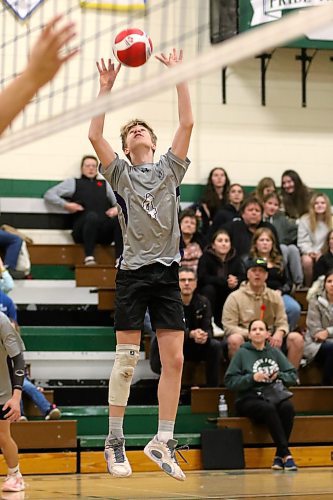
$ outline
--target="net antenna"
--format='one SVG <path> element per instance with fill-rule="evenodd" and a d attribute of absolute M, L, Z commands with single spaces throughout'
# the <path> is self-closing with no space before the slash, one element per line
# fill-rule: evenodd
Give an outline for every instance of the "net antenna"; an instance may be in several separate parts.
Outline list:
<path fill-rule="evenodd" d="M 93 39 L 94 54 L 89 53 L 91 64 L 90 72 L 85 75 L 80 67 L 80 59 L 69 63 L 64 69 L 61 77 L 67 84 L 60 88 L 56 78 L 28 107 L 21 118 L 23 125 L 16 131 L 16 122 L 11 131 L 0 140 L 0 153 L 4 153 L 13 149 L 74 126 L 102 113 L 114 111 L 165 90 L 184 80 L 197 79 L 223 67 L 229 66 L 273 48 L 280 46 L 300 37 L 306 32 L 311 32 L 333 21 L 333 3 L 304 9 L 287 15 L 278 20 L 233 37 L 218 45 L 211 46 L 202 40 L 209 39 L 209 26 L 208 17 L 202 21 L 200 15 L 194 26 L 193 18 L 186 13 L 187 0 L 161 0 L 152 4 L 153 8 L 142 17 L 136 17 L 132 13 L 127 15 L 126 19 L 116 20 L 111 31 L 117 33 L 121 25 L 141 24 L 153 39 L 155 53 L 167 50 L 174 46 L 183 47 L 186 57 L 185 61 L 174 68 L 161 70 L 160 63 L 143 65 L 137 73 L 132 70 L 121 71 L 122 79 L 117 85 L 120 89 L 100 98 L 96 99 L 98 79 L 94 61 L 102 57 L 101 49 L 105 33 L 99 13 L 95 13 L 96 30 L 92 33 L 90 19 L 88 35 L 83 12 L 81 15 L 81 54 Z M 162 25 L 168 22 L 175 24 L 175 33 L 167 38 L 164 33 L 154 36 L 152 19 L 156 20 L 159 15 Z M 36 123 L 29 124 L 29 107 L 35 107 Z M 74 71 L 80 76 L 80 84 L 72 83 L 71 78 Z M 198 12 L 200 12 L 199 0 L 197 0 Z M 110 37 L 110 25 L 106 35 Z M 112 47 L 112 35 L 108 46 Z M 62 108 L 58 103 L 60 97 L 62 101 Z M 69 9 L 68 13 L 69 17 L 73 9 Z M 52 116 L 54 108 L 58 112 Z M 44 103 L 48 103 L 46 111 Z M 73 5 L 73 0 L 67 2 Z M 185 20 L 184 24 L 178 20 Z"/>

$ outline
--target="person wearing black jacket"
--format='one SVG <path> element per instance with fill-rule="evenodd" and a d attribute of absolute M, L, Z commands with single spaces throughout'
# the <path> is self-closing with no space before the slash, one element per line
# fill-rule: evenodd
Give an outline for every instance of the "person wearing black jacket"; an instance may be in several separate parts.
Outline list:
<path fill-rule="evenodd" d="M 212 325 L 211 321 L 212 317 L 210 304 L 208 299 L 196 292 L 197 284 L 196 273 L 194 269 L 187 267 L 181 267 L 179 270 L 179 282 L 184 309 L 185 329 L 185 334 L 183 352 L 185 361 L 205 361 L 206 373 L 206 383 L 208 387 L 218 387 L 220 383 L 221 344 L 218 340 L 213 338 Z M 152 370 L 156 373 L 160 373 L 161 367 L 159 356 L 157 340 L 155 336 L 151 344 L 150 355 L 150 363 Z"/>
<path fill-rule="evenodd" d="M 120 257 L 122 250 L 122 240 L 120 227 L 117 216 L 118 212 L 116 205 L 117 201 L 114 193 L 108 183 L 103 179 L 98 177 L 98 161 L 96 157 L 88 155 L 82 158 L 81 163 L 81 177 L 77 179 L 71 178 L 64 181 L 49 189 L 44 195 L 45 201 L 55 206 L 63 208 L 73 215 L 73 230 L 72 235 L 75 242 L 83 244 L 85 253 L 85 265 L 92 265 L 96 264 L 94 254 L 94 250 L 97 243 L 106 245 L 115 242 L 116 258 Z"/>
<path fill-rule="evenodd" d="M 261 227 L 268 227 L 273 232 L 278 246 L 279 246 L 279 239 L 275 228 L 271 223 L 262 221 L 263 213 L 263 208 L 260 202 L 255 197 L 250 197 L 245 200 L 240 209 L 241 216 L 241 220 L 236 220 L 232 221 L 225 226 L 225 228 L 228 232 L 230 234 L 232 245 L 235 249 L 237 254 L 244 259 L 249 256 L 253 235 L 256 230 Z"/>
<path fill-rule="evenodd" d="M 240 208 L 244 200 L 244 196 L 245 196 L 243 187 L 239 184 L 235 183 L 230 185 L 227 194 L 227 203 L 221 208 L 217 211 L 209 230 L 209 235 L 210 239 L 220 229 L 224 228 L 228 223 L 232 221 L 241 219 L 240 212 Z"/>
<path fill-rule="evenodd" d="M 322 254 L 320 258 L 315 262 L 314 269 L 314 280 L 318 279 L 321 276 L 326 275 L 327 272 L 333 269 L 333 229 L 328 234 L 324 245 L 322 250 Z"/>
<path fill-rule="evenodd" d="M 226 230 L 220 229 L 214 235 L 211 244 L 204 252 L 199 261 L 198 270 L 198 289 L 200 293 L 209 299 L 213 314 L 215 324 L 222 329 L 222 311 L 224 303 L 227 297 L 233 290 L 237 289 L 241 281 L 246 278 L 246 275 L 242 260 L 237 256 L 236 251 L 232 248 L 229 234 Z"/>

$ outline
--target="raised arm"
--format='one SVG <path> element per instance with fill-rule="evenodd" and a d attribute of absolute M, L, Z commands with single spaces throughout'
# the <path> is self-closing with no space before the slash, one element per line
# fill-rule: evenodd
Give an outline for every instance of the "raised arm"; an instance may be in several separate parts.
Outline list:
<path fill-rule="evenodd" d="M 64 55 L 63 50 L 64 46 L 75 36 L 74 24 L 70 22 L 61 27 L 56 27 L 62 16 L 58 15 L 51 20 L 43 30 L 32 50 L 30 56 L 29 61 L 25 69 L 0 95 L 0 135 L 15 117 L 26 105 L 40 88 L 54 77 L 62 65 L 77 53 L 77 49 L 73 49 Z"/>
<path fill-rule="evenodd" d="M 176 86 L 178 98 L 178 104 L 179 126 L 175 134 L 172 144 L 171 150 L 180 159 L 185 160 L 188 152 L 192 129 L 193 127 L 193 119 L 190 95 L 187 82 L 181 82 Z M 176 49 L 171 52 L 168 57 L 163 54 L 157 55 L 154 57 L 170 68 L 174 67 L 178 64 L 181 64 L 183 57 L 183 52 L 181 49 L 178 55 Z"/>
<path fill-rule="evenodd" d="M 105 113 L 103 114 L 92 118 L 89 130 L 89 139 L 100 161 L 105 168 L 115 159 L 115 153 L 112 147 L 106 140 L 103 135 L 105 117 Z M 99 74 L 99 79 L 100 85 L 99 96 L 103 96 L 110 93 L 120 69 L 121 65 L 119 64 L 116 68 L 109 58 L 107 66 L 102 58 L 101 61 L 96 63 Z"/>

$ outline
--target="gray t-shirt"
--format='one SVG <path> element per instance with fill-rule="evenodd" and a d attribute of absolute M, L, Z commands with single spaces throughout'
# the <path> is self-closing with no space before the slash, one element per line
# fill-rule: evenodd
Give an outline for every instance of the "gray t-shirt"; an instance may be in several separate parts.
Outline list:
<path fill-rule="evenodd" d="M 100 167 L 101 172 L 110 184 L 116 196 L 118 205 L 118 215 L 123 237 L 124 249 L 120 265 L 121 269 L 134 270 L 143 266 L 159 262 L 169 267 L 173 262 L 180 262 L 180 233 L 178 220 L 179 198 L 179 186 L 190 163 L 189 159 L 183 160 L 179 159 L 169 150 L 166 154 L 161 156 L 159 162 L 133 166 L 118 157 L 104 170 Z"/>
<path fill-rule="evenodd" d="M 5 404 L 12 395 L 12 387 L 7 362 L 7 356 L 11 357 L 11 358 L 19 354 L 25 350 L 24 344 L 19 334 L 12 325 L 7 317 L 4 313 L 0 312 L 0 405 Z"/>

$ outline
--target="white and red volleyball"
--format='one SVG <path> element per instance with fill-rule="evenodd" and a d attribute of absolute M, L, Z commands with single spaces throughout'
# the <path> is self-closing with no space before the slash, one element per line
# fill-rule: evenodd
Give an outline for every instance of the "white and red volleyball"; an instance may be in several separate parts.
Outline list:
<path fill-rule="evenodd" d="M 120 32 L 115 38 L 113 46 L 113 53 L 117 60 L 123 65 L 131 67 L 137 67 L 145 64 L 152 54 L 153 48 L 152 42 L 149 36 L 141 29 L 132 28 L 130 29 L 126 29 Z"/>

